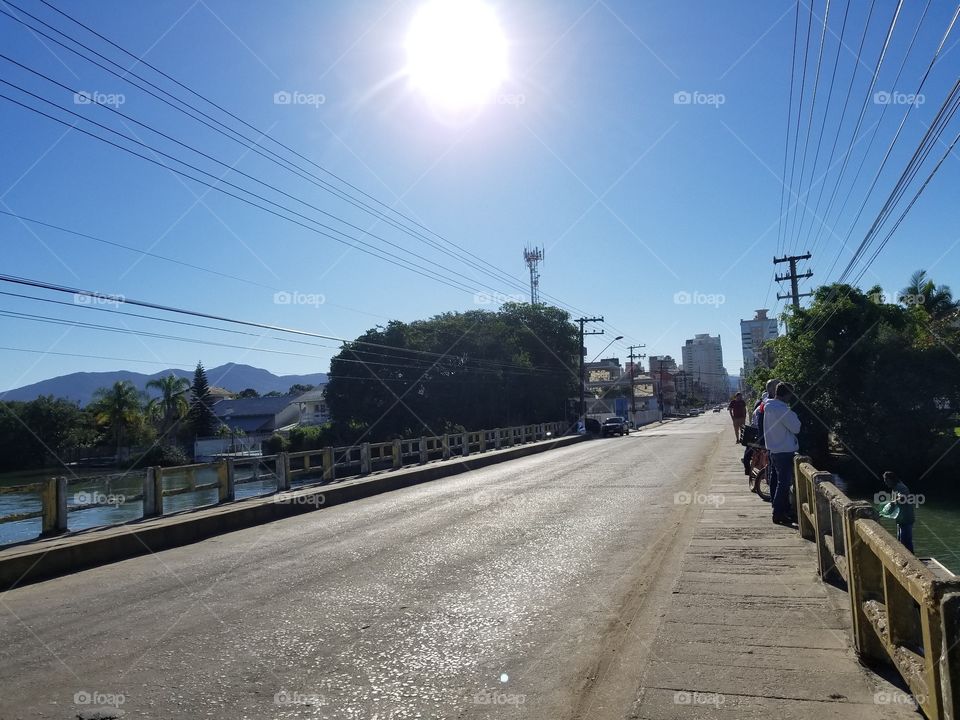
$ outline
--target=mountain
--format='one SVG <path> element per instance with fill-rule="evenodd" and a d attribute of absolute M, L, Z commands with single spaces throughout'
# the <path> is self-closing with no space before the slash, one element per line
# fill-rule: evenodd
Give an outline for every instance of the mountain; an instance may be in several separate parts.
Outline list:
<path fill-rule="evenodd" d="M 0 393 L 0 400 L 17 401 L 27 401 L 46 395 L 64 398 L 87 405 L 98 388 L 111 386 L 116 381 L 128 380 L 139 390 L 146 391 L 146 383 L 153 379 L 166 376 L 171 373 L 192 381 L 193 370 L 168 369 L 151 375 L 127 371 L 95 372 L 85 372 L 68 374 Z M 323 373 L 278 376 L 264 369 L 233 363 L 206 369 L 209 384 L 238 392 L 251 387 L 261 394 L 273 391 L 285 392 L 294 384 L 318 385 L 327 382 L 327 375 Z"/>

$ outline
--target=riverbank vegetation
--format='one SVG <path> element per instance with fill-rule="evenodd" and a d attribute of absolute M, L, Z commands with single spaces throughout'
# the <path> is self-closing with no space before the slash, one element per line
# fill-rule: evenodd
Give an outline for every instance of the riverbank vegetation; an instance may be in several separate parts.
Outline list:
<path fill-rule="evenodd" d="M 773 368 L 758 368 L 747 381 L 759 392 L 771 376 L 793 383 L 797 396 L 797 410 L 803 421 L 800 451 L 814 456 L 817 462 L 856 481 L 876 484 L 883 470 L 894 470 L 913 487 L 943 486 L 960 468 L 960 439 L 955 432 L 960 423 L 960 326 L 957 303 L 948 287 L 936 284 L 920 270 L 900 292 L 888 298 L 878 286 L 866 291 L 841 283 L 818 288 L 809 307 L 789 311 L 785 317 L 789 333 L 769 343 L 774 360 Z"/>

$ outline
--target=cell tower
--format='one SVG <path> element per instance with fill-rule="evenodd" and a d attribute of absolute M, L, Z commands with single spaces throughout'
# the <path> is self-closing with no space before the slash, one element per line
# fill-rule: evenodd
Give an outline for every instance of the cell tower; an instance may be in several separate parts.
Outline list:
<path fill-rule="evenodd" d="M 531 248 L 525 248 L 523 256 L 530 273 L 530 288 L 531 304 L 536 305 L 540 304 L 539 289 L 539 282 L 540 278 L 539 265 L 544 259 L 544 251 L 537 247 Z"/>

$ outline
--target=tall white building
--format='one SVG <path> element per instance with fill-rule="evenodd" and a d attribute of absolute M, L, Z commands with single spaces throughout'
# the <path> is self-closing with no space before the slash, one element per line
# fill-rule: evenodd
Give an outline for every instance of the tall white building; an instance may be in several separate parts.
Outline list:
<path fill-rule="evenodd" d="M 720 336 L 713 337 L 706 333 L 695 335 L 693 339 L 688 339 L 682 349 L 682 363 L 684 371 L 689 377 L 691 382 L 700 387 L 708 403 L 723 402 L 729 398 L 729 393 L 727 373 L 723 365 L 721 341 Z"/>
<path fill-rule="evenodd" d="M 740 320 L 743 357 L 743 375 L 745 376 L 749 373 L 762 361 L 759 354 L 764 344 L 768 341 L 778 337 L 778 326 L 776 318 L 767 318 L 768 309 L 758 309 L 756 313 L 756 317 L 751 320 Z"/>

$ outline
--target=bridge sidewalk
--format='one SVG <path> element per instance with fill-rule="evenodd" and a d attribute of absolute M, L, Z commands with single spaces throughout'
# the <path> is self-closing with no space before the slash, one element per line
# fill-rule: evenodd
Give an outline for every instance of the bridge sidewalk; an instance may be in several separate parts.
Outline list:
<path fill-rule="evenodd" d="M 671 602 L 653 644 L 632 717 L 653 720 L 702 718 L 855 720 L 920 717 L 909 695 L 860 665 L 852 648 L 846 594 L 819 581 L 813 545 L 799 538 L 796 529 L 772 524 L 770 505 L 749 491 L 740 465 L 732 448 L 728 460 L 714 470 L 708 493 L 691 498 L 702 506 L 695 533 L 686 551 Z"/>

